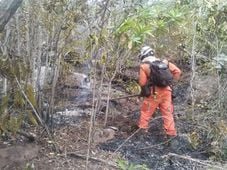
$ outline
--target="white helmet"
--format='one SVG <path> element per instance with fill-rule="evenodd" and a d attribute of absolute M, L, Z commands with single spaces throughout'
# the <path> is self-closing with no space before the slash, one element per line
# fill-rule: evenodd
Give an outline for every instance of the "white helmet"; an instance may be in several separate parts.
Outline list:
<path fill-rule="evenodd" d="M 154 51 L 151 47 L 147 46 L 143 46 L 145 47 L 142 47 L 139 57 L 141 61 L 142 60 L 146 57 L 150 56 L 154 56 Z"/>

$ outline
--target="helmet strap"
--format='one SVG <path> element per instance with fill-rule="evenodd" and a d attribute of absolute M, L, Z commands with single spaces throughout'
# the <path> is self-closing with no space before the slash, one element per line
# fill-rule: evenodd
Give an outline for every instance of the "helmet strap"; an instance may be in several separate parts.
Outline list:
<path fill-rule="evenodd" d="M 149 56 L 145 55 L 144 55 L 141 57 L 141 61 L 145 58 Z"/>
<path fill-rule="evenodd" d="M 154 53 L 149 52 L 148 54 L 141 56 L 141 61 L 145 58 L 151 56 L 153 55 L 150 55 Z"/>

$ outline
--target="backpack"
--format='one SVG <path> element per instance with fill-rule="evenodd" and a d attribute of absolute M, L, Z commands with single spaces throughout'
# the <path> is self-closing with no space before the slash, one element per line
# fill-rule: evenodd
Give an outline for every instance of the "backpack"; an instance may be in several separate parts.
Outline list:
<path fill-rule="evenodd" d="M 173 77 L 173 76 L 170 71 L 168 65 L 163 62 L 164 61 L 157 60 L 151 63 L 149 63 L 150 65 L 151 75 L 149 79 L 150 79 L 150 83 L 152 86 L 165 87 L 170 86 L 172 85 Z"/>

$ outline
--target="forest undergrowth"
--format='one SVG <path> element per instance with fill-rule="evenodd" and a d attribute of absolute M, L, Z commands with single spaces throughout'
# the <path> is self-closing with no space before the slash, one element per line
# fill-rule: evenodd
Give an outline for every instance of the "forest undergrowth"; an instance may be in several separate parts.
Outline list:
<path fill-rule="evenodd" d="M 227 86 L 226 82 L 227 42 L 227 5 L 225 0 L 216 1 L 210 0 L 181 0 L 177 1 L 171 0 L 148 1 L 144 0 L 137 1 L 127 0 L 102 0 L 98 1 L 80 0 L 0 0 L 0 146 L 2 153 L 0 166 L 11 169 L 17 165 L 33 169 L 65 168 L 70 169 L 90 169 L 95 168 L 108 169 L 144 169 L 148 168 L 159 169 L 179 169 L 208 168 L 225 169 L 227 156 L 227 133 L 226 94 Z M 182 77 L 174 86 L 174 99 L 176 124 L 180 138 L 180 146 L 176 144 L 171 150 L 163 144 L 161 121 L 159 111 L 151 122 L 150 134 L 146 137 L 142 137 L 138 134 L 134 134 L 133 128 L 139 114 L 140 105 L 142 99 L 137 97 L 111 100 L 122 96 L 138 94 L 140 90 L 138 83 L 138 71 L 139 61 L 137 57 L 141 47 L 150 45 L 155 51 L 155 55 L 162 59 L 166 58 L 177 65 L 182 71 Z M 100 137 L 98 145 L 94 139 L 95 134 L 105 131 L 107 127 L 107 137 Z M 7 148 L 11 156 L 7 161 Z M 108 129 L 109 126 L 115 127 L 115 131 Z M 16 152 L 21 154 L 12 157 Z M 28 151 L 30 148 L 34 154 Z M 114 153 L 114 158 L 110 156 Z"/>

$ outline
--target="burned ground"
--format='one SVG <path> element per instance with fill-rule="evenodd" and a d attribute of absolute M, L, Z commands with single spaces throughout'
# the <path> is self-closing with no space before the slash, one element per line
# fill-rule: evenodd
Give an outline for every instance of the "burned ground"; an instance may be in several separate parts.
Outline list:
<path fill-rule="evenodd" d="M 155 113 L 154 118 L 150 123 L 149 133 L 145 134 L 138 130 L 136 125 L 139 115 L 139 111 L 142 98 L 135 97 L 110 101 L 109 116 L 107 126 L 103 127 L 106 107 L 106 100 L 101 100 L 99 109 L 96 111 L 95 122 L 91 136 L 92 138 L 90 146 L 90 156 L 88 169 L 119 169 L 116 162 L 120 160 L 127 160 L 130 165 L 144 165 L 149 169 L 167 170 L 190 169 L 205 169 L 206 165 L 209 156 L 206 151 L 207 144 L 200 144 L 200 146 L 194 147 L 192 141 L 188 138 L 195 126 L 188 118 L 187 108 L 190 108 L 189 91 L 188 93 L 189 81 L 182 81 L 174 87 L 174 102 L 175 108 L 174 115 L 178 132 L 178 137 L 170 140 L 166 139 L 162 126 L 163 124 L 159 110 Z M 57 101 L 56 113 L 53 116 L 53 122 L 51 129 L 53 133 L 54 139 L 49 139 L 44 130 L 34 127 L 30 127 L 37 136 L 36 143 L 39 148 L 39 153 L 35 152 L 30 158 L 12 162 L 9 161 L 4 164 L 3 169 L 23 169 L 26 167 L 36 169 L 85 169 L 86 161 L 86 157 L 89 141 L 89 136 L 90 118 L 92 111 L 92 98 L 91 92 L 87 89 L 74 88 L 68 87 L 62 90 L 62 86 L 58 91 L 57 96 L 61 96 Z M 30 148 L 25 145 L 28 141 L 20 136 L 17 136 L 13 139 L 5 139 L 1 144 L 2 148 L 6 147 L 10 149 L 12 145 L 18 144 L 18 142 L 24 146 L 24 150 Z M 114 94 L 129 95 L 124 92 L 122 86 L 114 85 Z M 108 130 L 109 127 L 114 127 L 114 130 Z M 94 138 L 98 133 L 98 137 Z M 19 152 L 23 153 L 23 149 Z"/>
<path fill-rule="evenodd" d="M 189 159 L 183 159 L 178 157 L 170 156 L 175 154 L 178 155 L 186 155 L 193 158 L 198 159 L 205 160 L 207 159 L 207 155 L 199 152 L 192 147 L 186 134 L 191 131 L 190 124 L 183 118 L 185 113 L 182 113 L 182 105 L 186 104 L 187 93 L 187 84 L 182 84 L 175 89 L 175 96 L 174 101 L 176 106 L 175 113 L 176 125 L 178 129 L 179 133 L 178 137 L 169 141 L 166 137 L 162 127 L 163 121 L 162 123 L 161 115 L 159 111 L 156 112 L 153 119 L 150 124 L 149 132 L 145 134 L 139 131 L 137 132 L 135 128 L 136 122 L 138 119 L 139 114 L 139 110 L 135 110 L 140 106 L 135 99 L 134 101 L 135 111 L 133 112 L 128 112 L 127 116 L 119 115 L 113 120 L 109 122 L 111 126 L 117 126 L 119 130 L 117 133 L 115 138 L 105 143 L 100 144 L 99 146 L 101 149 L 113 152 L 119 152 L 128 160 L 133 164 L 145 164 L 151 169 L 205 169 L 200 164 L 191 162 Z M 127 104 L 123 104 L 127 109 Z"/>

